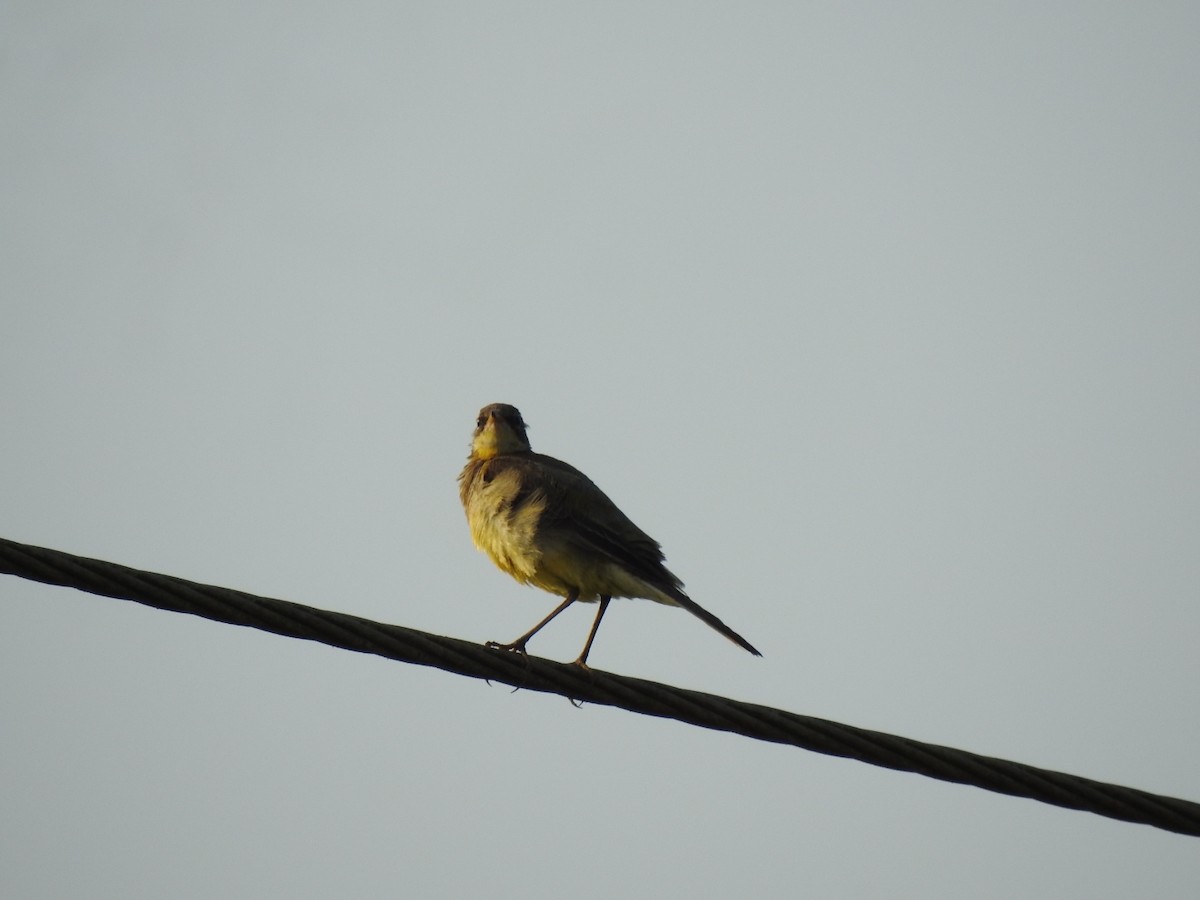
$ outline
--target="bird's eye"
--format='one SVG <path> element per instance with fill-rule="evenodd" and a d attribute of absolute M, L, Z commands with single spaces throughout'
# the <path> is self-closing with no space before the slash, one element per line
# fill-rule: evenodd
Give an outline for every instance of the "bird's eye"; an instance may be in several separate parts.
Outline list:
<path fill-rule="evenodd" d="M 476 424 L 477 428 L 482 428 L 486 421 L 485 417 L 481 416 L 477 418 Z"/>

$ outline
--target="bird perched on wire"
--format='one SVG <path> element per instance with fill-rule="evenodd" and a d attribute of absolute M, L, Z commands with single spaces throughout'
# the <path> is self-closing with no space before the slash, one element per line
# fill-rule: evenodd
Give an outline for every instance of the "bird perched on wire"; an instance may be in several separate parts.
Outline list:
<path fill-rule="evenodd" d="M 682 582 L 664 566 L 661 546 L 631 521 L 590 479 L 567 463 L 532 451 L 519 409 L 507 404 L 490 404 L 479 412 L 467 463 L 459 476 L 460 496 L 475 545 L 511 577 L 565 598 L 563 602 L 529 631 L 510 643 L 489 642 L 488 647 L 524 653 L 528 641 L 543 627 L 575 601 L 599 602 L 599 609 L 576 665 L 584 667 L 598 628 L 612 597 L 643 598 L 683 608 L 755 656 L 762 656 L 754 646 L 682 592 Z"/>

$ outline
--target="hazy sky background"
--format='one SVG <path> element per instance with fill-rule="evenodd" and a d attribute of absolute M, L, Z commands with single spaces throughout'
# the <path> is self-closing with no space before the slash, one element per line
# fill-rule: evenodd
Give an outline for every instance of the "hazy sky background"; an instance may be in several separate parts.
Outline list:
<path fill-rule="evenodd" d="M 765 652 L 755 660 L 679 610 L 622 600 L 610 612 L 591 655 L 595 666 L 1200 801 L 1200 173 L 1200 6 L 1194 3 L 540 4 L 8 2 L 0 6 L 0 418 L 4 431 L 0 536 L 478 641 L 513 639 L 556 601 L 508 579 L 472 548 L 454 484 L 479 406 L 501 400 L 523 409 L 535 448 L 580 466 L 663 546 L 692 595 Z M 1193 838 L 623 713 L 5 577 L 0 584 L 0 895 L 17 898 L 497 897 L 1196 897 L 1200 846 Z M 540 656 L 575 658 L 593 612 L 568 612 L 530 646 Z"/>

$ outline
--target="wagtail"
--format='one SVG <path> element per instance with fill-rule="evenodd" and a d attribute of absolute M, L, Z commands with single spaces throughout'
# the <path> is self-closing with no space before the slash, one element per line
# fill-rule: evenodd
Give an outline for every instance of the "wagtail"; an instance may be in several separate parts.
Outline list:
<path fill-rule="evenodd" d="M 499 567 L 521 583 L 531 584 L 566 599 L 528 632 L 510 643 L 488 642 L 488 647 L 524 653 L 528 640 L 575 601 L 599 602 L 598 612 L 576 664 L 586 668 L 586 661 L 601 621 L 612 597 L 641 598 L 682 607 L 751 654 L 762 656 L 754 646 L 682 592 L 682 582 L 664 566 L 661 546 L 631 521 L 588 477 L 567 463 L 532 451 L 520 411 L 508 404 L 490 404 L 479 412 L 467 463 L 459 476 L 460 495 L 475 545 Z"/>

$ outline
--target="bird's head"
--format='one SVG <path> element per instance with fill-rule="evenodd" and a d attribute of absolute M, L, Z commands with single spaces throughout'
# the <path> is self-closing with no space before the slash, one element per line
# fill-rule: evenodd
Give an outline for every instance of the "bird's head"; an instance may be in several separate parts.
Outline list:
<path fill-rule="evenodd" d="M 489 459 L 501 454 L 530 451 L 530 447 L 525 424 L 518 409 L 512 405 L 496 403 L 486 406 L 479 412 L 472 441 L 472 455 L 481 459 Z"/>

